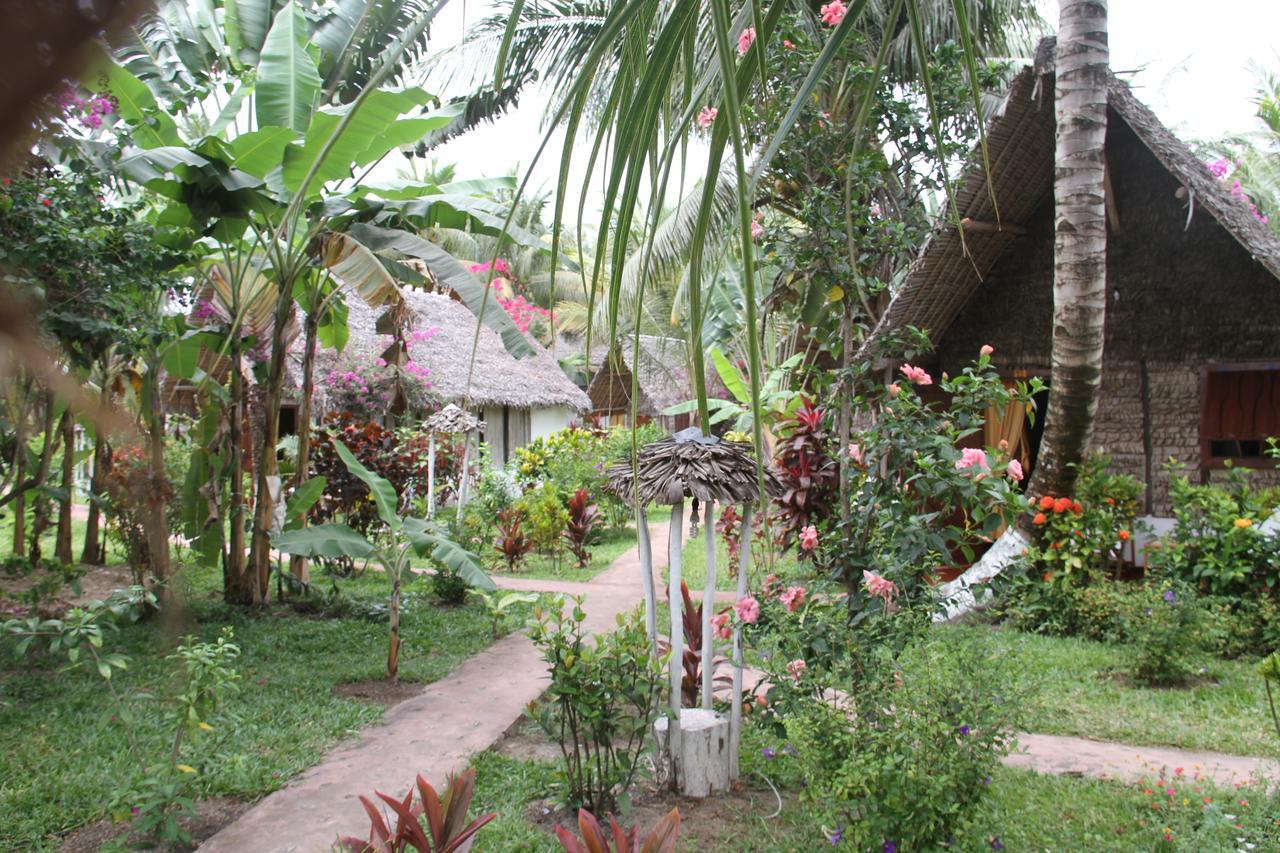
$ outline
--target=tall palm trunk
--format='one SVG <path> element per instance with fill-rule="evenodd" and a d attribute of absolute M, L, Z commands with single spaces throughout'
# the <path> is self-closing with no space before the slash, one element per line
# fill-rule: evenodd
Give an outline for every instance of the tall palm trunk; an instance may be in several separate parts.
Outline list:
<path fill-rule="evenodd" d="M 1056 123 L 1054 309 L 1053 326 L 1051 390 L 1043 442 L 1030 490 L 1031 495 L 1071 493 L 1077 474 L 1074 465 L 1082 459 L 1090 438 L 1101 384 L 1106 296 L 1106 227 L 1104 179 L 1107 108 L 1108 53 L 1106 0 L 1060 0 L 1060 19 L 1056 58 Z"/>
<path fill-rule="evenodd" d="M 296 468 L 294 488 L 300 487 L 308 478 L 311 423 L 311 399 L 314 389 L 314 365 L 319 319 L 313 310 L 307 314 L 305 321 L 305 334 L 303 358 L 303 371 L 301 397 L 298 408 L 296 434 L 297 439 Z M 290 558 L 290 574 L 300 585 L 309 583 L 308 563 L 305 556 L 295 555 Z"/>
<path fill-rule="evenodd" d="M 72 547 L 72 514 L 74 483 L 75 453 L 75 424 L 69 406 L 63 413 L 60 422 L 61 441 L 63 450 L 60 487 L 64 495 L 59 499 L 59 511 L 55 539 L 55 559 L 64 564 L 73 564 Z"/>

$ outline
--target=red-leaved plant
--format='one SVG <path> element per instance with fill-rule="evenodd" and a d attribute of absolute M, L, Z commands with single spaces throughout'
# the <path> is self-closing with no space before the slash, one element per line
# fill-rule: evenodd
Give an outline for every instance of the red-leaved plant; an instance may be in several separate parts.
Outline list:
<path fill-rule="evenodd" d="M 340 838 L 334 849 L 343 853 L 400 853 L 411 850 L 420 853 L 465 853 L 470 849 L 479 830 L 497 817 L 497 813 L 489 813 L 466 823 L 467 814 L 475 789 L 476 772 L 474 767 L 457 776 L 450 776 L 442 797 L 438 796 L 433 786 L 418 774 L 416 781 L 420 802 L 414 803 L 414 788 L 410 789 L 402 801 L 375 790 L 375 795 L 388 804 L 396 816 L 394 828 L 370 799 L 362 795 L 358 798 L 372 820 L 368 839 L 351 836 Z M 427 828 L 423 828 L 420 818 L 426 814 Z"/>
<path fill-rule="evenodd" d="M 599 522 L 600 515 L 597 505 L 589 503 L 589 492 L 585 488 L 576 490 L 567 503 L 569 518 L 564 535 L 571 550 L 577 559 L 579 567 L 586 568 L 592 556 L 587 548 L 587 541 Z"/>
<path fill-rule="evenodd" d="M 499 512 L 497 518 L 498 535 L 494 544 L 505 560 L 509 571 L 514 571 L 535 545 L 534 540 L 522 530 L 524 514 L 520 508 L 512 506 Z"/>
<path fill-rule="evenodd" d="M 783 489 L 776 501 L 782 526 L 780 542 L 787 547 L 797 539 L 805 528 L 820 523 L 832 514 L 839 484 L 839 465 L 828 451 L 829 436 L 823 426 L 823 411 L 806 398 L 800 407 L 781 427 L 775 458 L 775 473 Z M 798 555 L 803 559 L 812 553 L 802 549 Z"/>
<path fill-rule="evenodd" d="M 584 808 L 578 811 L 578 823 L 581 841 L 563 827 L 556 826 L 556 837 L 565 853 L 673 853 L 679 840 L 680 818 L 678 808 L 674 808 L 640 841 L 637 826 L 625 831 L 611 814 L 609 815 L 610 833 L 606 834 L 597 819 Z"/>

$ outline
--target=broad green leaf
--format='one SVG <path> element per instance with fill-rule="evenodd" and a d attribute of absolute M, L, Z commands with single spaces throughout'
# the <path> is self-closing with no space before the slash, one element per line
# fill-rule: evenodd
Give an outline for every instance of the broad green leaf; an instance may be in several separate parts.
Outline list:
<path fill-rule="evenodd" d="M 478 558 L 448 537 L 440 533 L 435 525 L 422 519 L 407 518 L 404 523 L 406 532 L 416 551 L 422 556 L 426 556 L 439 562 L 462 577 L 466 582 L 475 588 L 491 592 L 498 588 L 490 576 L 481 569 Z"/>
<path fill-rule="evenodd" d="M 277 14 L 262 46 L 257 72 L 255 105 L 257 122 L 260 127 L 283 126 L 301 133 L 307 130 L 320 93 L 321 80 L 315 63 L 307 49 L 306 23 L 302 11 L 293 0 L 289 0 Z"/>
<path fill-rule="evenodd" d="M 458 261 L 434 243 L 407 232 L 358 223 L 348 229 L 350 234 L 375 253 L 394 252 L 424 261 L 440 283 L 454 291 L 468 308 L 501 337 L 505 347 L 516 359 L 537 353 L 532 344 L 494 299 L 487 297 L 488 290 Z"/>
<path fill-rule="evenodd" d="M 369 556 L 376 549 L 362 535 L 345 524 L 332 523 L 308 528 L 278 533 L 272 537 L 272 546 L 280 552 L 310 557 L 336 558 L 340 557 L 361 558 Z"/>
<path fill-rule="evenodd" d="M 322 496 L 327 481 L 325 477 L 316 475 L 310 478 L 301 484 L 290 496 L 286 504 L 286 522 L 291 522 L 300 519 Z"/>
<path fill-rule="evenodd" d="M 287 127 L 264 127 L 252 132 L 238 136 L 229 143 L 234 165 L 247 173 L 264 178 L 271 170 L 280 166 L 283 161 L 284 150 L 287 145 L 299 138 L 299 134 Z"/>
<path fill-rule="evenodd" d="M 223 108 L 210 126 L 209 133 L 213 135 L 219 135 L 237 119 L 246 98 L 253 90 L 253 84 L 247 81 L 242 81 L 237 86 Z"/>
<path fill-rule="evenodd" d="M 116 100 L 120 114 L 131 126 L 132 138 L 145 148 L 156 148 L 162 146 L 177 146 L 182 143 L 175 123 L 168 113 L 161 109 L 150 89 L 134 75 L 115 62 L 107 62 L 105 72 L 107 86 Z"/>
<path fill-rule="evenodd" d="M 165 349 L 162 355 L 162 362 L 165 369 L 172 376 L 183 379 L 192 379 L 196 376 L 200 352 L 205 348 L 216 351 L 222 338 L 211 332 L 191 332 L 178 339 Z"/>
<path fill-rule="evenodd" d="M 711 348 L 710 353 L 713 364 L 719 376 L 726 387 L 738 402 L 745 405 L 750 403 L 751 398 L 749 389 L 737 366 L 731 363 L 719 348 Z"/>
<path fill-rule="evenodd" d="M 224 0 L 226 37 L 233 56 L 241 65 L 248 66 L 256 65 L 267 34 L 271 19 L 272 0 Z"/>
<path fill-rule="evenodd" d="M 401 521 L 397 513 L 398 498 L 393 485 L 385 479 L 367 469 L 341 441 L 335 441 L 335 449 L 350 473 L 368 486 L 382 521 L 394 530 L 400 527 Z"/>

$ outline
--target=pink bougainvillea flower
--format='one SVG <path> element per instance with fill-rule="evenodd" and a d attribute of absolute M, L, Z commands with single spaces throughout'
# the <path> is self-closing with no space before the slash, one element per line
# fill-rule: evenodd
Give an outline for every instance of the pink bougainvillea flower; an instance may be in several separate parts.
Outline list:
<path fill-rule="evenodd" d="M 748 27 L 743 30 L 738 39 L 738 43 L 737 48 L 739 55 L 745 55 L 751 47 L 756 38 L 756 31 L 754 27 Z"/>
<path fill-rule="evenodd" d="M 728 612 L 723 612 L 713 616 L 711 621 L 714 631 L 715 637 L 719 639 L 726 640 L 731 639 L 732 634 L 730 624 L 730 618 Z"/>
<path fill-rule="evenodd" d="M 988 344 L 984 344 L 980 349 L 980 354 L 986 356 L 991 355 L 994 351 L 994 347 Z"/>
<path fill-rule="evenodd" d="M 869 594 L 882 598 L 887 605 L 892 599 L 897 593 L 896 585 L 877 573 L 864 569 L 863 576 L 864 585 Z"/>
<path fill-rule="evenodd" d="M 746 624 L 755 624 L 759 617 L 760 611 L 760 606 L 758 601 L 752 596 L 748 595 L 737 601 L 734 606 L 735 611 L 739 619 Z"/>
<path fill-rule="evenodd" d="M 717 108 L 709 106 L 703 106 L 697 117 L 697 123 L 700 127 L 705 129 L 710 127 L 716 118 L 718 112 Z"/>
<path fill-rule="evenodd" d="M 851 461 L 860 466 L 865 464 L 865 452 L 858 443 L 851 443 L 848 447 L 848 454 Z"/>
<path fill-rule="evenodd" d="M 802 529 L 799 539 L 800 548 L 805 551 L 810 551 L 817 547 L 819 539 L 816 529 L 812 524 Z"/>
<path fill-rule="evenodd" d="M 899 369 L 907 379 L 920 385 L 925 386 L 931 385 L 933 381 L 931 376 L 922 368 L 908 364 L 904 364 Z"/>
<path fill-rule="evenodd" d="M 761 221 L 763 213 L 757 213 L 751 223 L 751 236 L 752 240 L 758 240 L 764 236 L 765 231 Z"/>
<path fill-rule="evenodd" d="M 788 663 L 786 669 L 789 676 L 795 681 L 799 681 L 802 675 L 808 667 L 804 659 L 795 659 Z"/>
<path fill-rule="evenodd" d="M 963 448 L 961 458 L 956 461 L 955 466 L 957 470 L 961 470 L 971 468 L 979 468 L 984 469 L 988 467 L 988 461 L 984 450 L 975 448 Z"/>
<path fill-rule="evenodd" d="M 820 14 L 822 22 L 827 25 L 833 27 L 839 25 L 847 13 L 847 6 L 840 0 L 833 0 L 820 8 Z"/>
<path fill-rule="evenodd" d="M 1015 459 L 1011 459 L 1008 464 L 1006 470 L 1008 478 L 1016 482 L 1022 481 L 1024 477 L 1024 470 L 1019 460 Z"/>
<path fill-rule="evenodd" d="M 795 612 L 804 603 L 807 593 L 806 589 L 801 586 L 794 586 L 788 588 L 779 598 L 780 602 L 791 612 Z"/>

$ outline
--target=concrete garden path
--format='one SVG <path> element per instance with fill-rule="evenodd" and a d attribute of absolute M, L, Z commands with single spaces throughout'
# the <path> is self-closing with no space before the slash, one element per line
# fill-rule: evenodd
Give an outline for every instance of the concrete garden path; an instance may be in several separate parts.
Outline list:
<path fill-rule="evenodd" d="M 445 678 L 425 686 L 420 695 L 389 708 L 382 724 L 362 730 L 355 742 L 337 747 L 319 764 L 299 775 L 200 846 L 207 853 L 310 853 L 329 850 L 339 834 L 366 834 L 370 822 L 356 796 L 363 794 L 371 797 L 375 789 L 401 797 L 420 773 L 440 790 L 449 772 L 464 770 L 471 758 L 491 745 L 519 718 L 525 706 L 543 693 L 548 683 L 545 666 L 532 642 L 521 633 L 512 633 L 465 661 Z M 590 582 L 578 583 L 518 578 L 496 578 L 499 587 L 585 595 L 586 626 L 592 632 L 612 630 L 617 615 L 635 606 L 644 597 L 637 547 L 632 547 Z M 661 586 L 667 548 L 667 523 L 650 525 L 657 585 Z"/>

